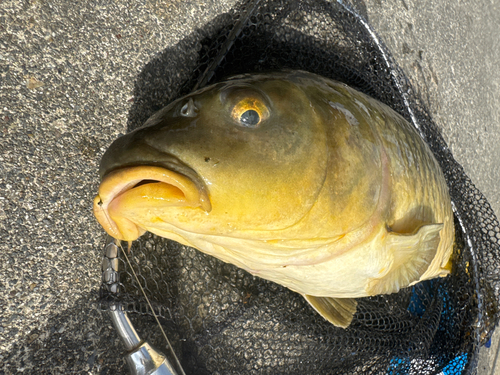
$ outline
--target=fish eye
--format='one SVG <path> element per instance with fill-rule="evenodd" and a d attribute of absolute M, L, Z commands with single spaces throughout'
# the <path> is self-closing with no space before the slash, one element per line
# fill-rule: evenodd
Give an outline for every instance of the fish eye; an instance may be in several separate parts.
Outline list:
<path fill-rule="evenodd" d="M 258 127 L 260 123 L 269 117 L 269 110 L 265 104 L 257 98 L 249 97 L 239 101 L 233 108 L 231 112 L 232 118 L 243 127 L 252 128 Z"/>
<path fill-rule="evenodd" d="M 260 122 L 260 118 L 259 113 L 252 109 L 246 111 L 241 115 L 240 120 L 241 123 L 246 125 L 247 126 L 255 126 Z"/>

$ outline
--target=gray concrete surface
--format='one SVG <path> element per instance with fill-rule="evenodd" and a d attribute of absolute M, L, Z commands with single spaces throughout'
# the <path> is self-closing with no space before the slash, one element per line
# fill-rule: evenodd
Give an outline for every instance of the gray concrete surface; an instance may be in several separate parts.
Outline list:
<path fill-rule="evenodd" d="M 126 373 L 120 345 L 107 320 L 95 305 L 100 276 L 102 233 L 91 214 L 91 202 L 98 185 L 97 167 L 100 156 L 113 139 L 125 131 L 136 76 L 144 65 L 167 47 L 175 45 L 181 38 L 229 7 L 228 2 L 210 1 L 146 0 L 139 2 L 128 0 L 117 2 L 16 1 L 2 0 L 0 7 L 0 373 L 97 374 Z M 500 0 L 485 0 L 454 2 L 390 0 L 360 0 L 355 3 L 364 12 L 421 94 L 459 162 L 489 200 L 495 212 L 500 214 L 500 193 L 497 187 L 500 173 Z M 495 374 L 494 364 L 499 345 L 497 336 L 494 345 L 482 351 L 479 375 Z"/>

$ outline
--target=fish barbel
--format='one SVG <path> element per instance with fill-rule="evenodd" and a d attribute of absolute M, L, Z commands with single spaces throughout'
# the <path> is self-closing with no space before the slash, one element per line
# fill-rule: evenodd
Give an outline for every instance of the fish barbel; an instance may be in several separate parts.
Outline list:
<path fill-rule="evenodd" d="M 144 126 L 116 140 L 103 156 L 100 168 L 101 182 L 93 210 L 98 221 L 110 235 L 119 240 L 133 241 L 147 231 L 192 247 L 242 268 L 254 275 L 273 281 L 303 295 L 318 313 L 337 326 L 348 327 L 356 310 L 356 298 L 397 292 L 420 281 L 448 274 L 454 239 L 453 216 L 448 189 L 441 170 L 431 151 L 412 126 L 389 107 L 343 84 L 304 71 L 287 71 L 268 74 L 244 75 L 204 88 L 175 101 L 151 117 Z"/>

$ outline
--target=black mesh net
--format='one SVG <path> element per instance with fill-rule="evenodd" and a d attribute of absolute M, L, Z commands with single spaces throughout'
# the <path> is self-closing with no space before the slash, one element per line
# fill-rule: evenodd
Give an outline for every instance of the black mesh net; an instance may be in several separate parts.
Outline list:
<path fill-rule="evenodd" d="M 248 1 L 240 4 L 164 52 L 146 66 L 138 77 L 134 104 L 129 117 L 129 129 L 137 128 L 154 112 L 180 96 L 234 74 L 277 70 L 285 68 L 305 70 L 343 82 L 387 104 L 413 124 L 428 143 L 442 167 L 449 187 L 455 212 L 456 240 L 453 273 L 446 278 L 423 282 L 394 294 L 359 299 L 357 312 L 351 325 L 346 329 L 337 328 L 324 320 L 297 294 L 271 282 L 254 277 L 242 270 L 179 244 L 147 234 L 134 243 L 129 256 L 140 283 L 151 301 L 187 374 L 437 374 L 475 374 L 477 351 L 487 341 L 499 317 L 500 285 L 499 225 L 488 203 L 453 158 L 442 137 L 405 77 L 366 22 L 348 4 L 319 1 Z M 108 254 L 103 263 L 102 306 L 107 309 L 109 302 L 121 301 L 129 312 L 141 314 L 154 332 L 155 324 L 129 267 L 120 255 Z M 166 344 L 158 341 L 157 348 Z"/>

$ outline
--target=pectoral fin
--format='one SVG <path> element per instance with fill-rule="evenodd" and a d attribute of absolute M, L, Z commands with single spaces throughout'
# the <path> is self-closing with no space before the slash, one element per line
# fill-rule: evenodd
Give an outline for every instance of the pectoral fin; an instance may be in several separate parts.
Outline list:
<path fill-rule="evenodd" d="M 303 295 L 307 302 L 324 318 L 336 326 L 344 328 L 347 328 L 350 324 L 356 311 L 357 303 L 355 299 L 349 298 L 340 298 L 318 297 L 307 295 Z"/>
<path fill-rule="evenodd" d="M 387 294 L 397 292 L 402 288 L 406 287 L 415 282 L 419 281 L 421 277 L 427 269 L 436 255 L 440 239 L 439 233 L 443 227 L 443 224 L 430 224 L 421 226 L 414 234 L 402 234 L 394 232 L 388 232 L 386 240 L 384 244 L 384 250 L 390 259 L 389 264 L 389 269 L 382 277 L 373 279 L 368 283 L 367 292 L 370 295 Z"/>

